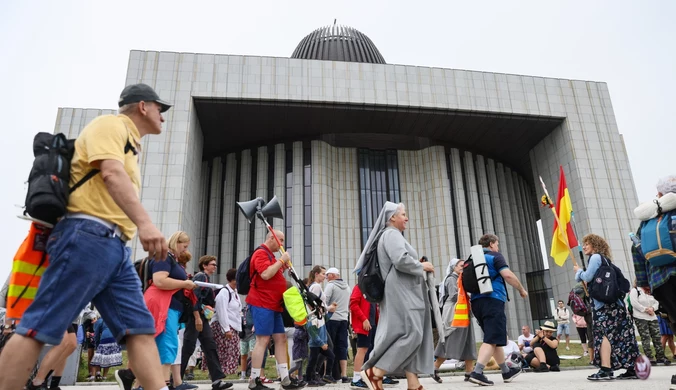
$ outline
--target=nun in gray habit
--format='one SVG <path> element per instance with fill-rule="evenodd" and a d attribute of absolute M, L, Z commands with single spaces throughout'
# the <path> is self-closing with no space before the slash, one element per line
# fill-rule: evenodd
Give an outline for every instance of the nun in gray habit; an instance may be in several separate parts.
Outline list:
<path fill-rule="evenodd" d="M 384 297 L 380 304 L 380 317 L 370 358 L 362 367 L 361 377 L 371 390 L 382 390 L 382 379 L 385 374 L 406 375 L 409 389 L 423 389 L 416 374 L 432 374 L 434 370 L 433 362 L 434 350 L 431 317 L 431 306 L 426 279 L 426 272 L 434 272 L 434 266 L 428 262 L 422 263 L 417 253 L 402 235 L 408 221 L 405 205 L 386 202 L 378 218 L 355 267 L 355 272 L 359 273 L 363 265 L 366 251 L 370 247 L 380 231 L 384 230 L 378 242 L 377 253 L 382 275 L 385 281 Z"/>

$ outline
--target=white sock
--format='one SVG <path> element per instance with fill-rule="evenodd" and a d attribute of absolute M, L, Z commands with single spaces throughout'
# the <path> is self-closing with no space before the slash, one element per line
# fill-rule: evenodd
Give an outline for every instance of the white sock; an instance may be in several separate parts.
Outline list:
<path fill-rule="evenodd" d="M 359 371 L 355 371 L 353 375 L 353 382 L 359 382 L 357 381 L 361 380 L 361 376 Z"/>
<path fill-rule="evenodd" d="M 251 375 L 250 377 L 253 381 L 256 378 L 260 377 L 261 368 L 252 368 L 251 371 Z"/>
<path fill-rule="evenodd" d="M 278 373 L 280 378 L 283 379 L 289 376 L 289 372 L 287 363 L 282 363 L 284 364 L 278 364 L 276 365 Z"/>

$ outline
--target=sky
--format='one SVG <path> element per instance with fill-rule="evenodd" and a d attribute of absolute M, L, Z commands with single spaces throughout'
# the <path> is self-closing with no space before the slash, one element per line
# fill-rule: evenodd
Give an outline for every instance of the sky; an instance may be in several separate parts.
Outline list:
<path fill-rule="evenodd" d="M 18 1 L 0 0 L 0 108 L 3 150 L 0 154 L 4 190 L 0 191 L 0 237 L 0 280 L 7 278 L 15 252 L 28 231 L 29 223 L 16 218 L 25 199 L 26 183 L 33 159 L 32 140 L 37 131 L 53 132 L 58 107 L 95 108 L 114 108 L 124 83 L 130 50 L 146 50 L 288 57 L 304 36 L 317 28 L 334 22 L 354 27 L 369 36 L 389 63 L 607 82 L 618 126 L 624 140 L 640 202 L 654 198 L 657 178 L 676 173 L 673 148 L 676 144 L 676 127 L 671 115 L 676 108 L 676 24 L 672 21 L 676 11 L 676 1 L 457 1 L 255 1 L 83 1 Z"/>

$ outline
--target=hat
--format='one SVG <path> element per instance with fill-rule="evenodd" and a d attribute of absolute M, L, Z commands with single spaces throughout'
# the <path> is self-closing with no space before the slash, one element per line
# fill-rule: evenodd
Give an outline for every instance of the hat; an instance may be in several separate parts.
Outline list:
<path fill-rule="evenodd" d="M 160 112 L 166 112 L 172 105 L 165 101 L 161 100 L 157 93 L 147 84 L 140 83 L 138 84 L 128 85 L 123 90 L 118 101 L 118 106 L 121 107 L 127 104 L 136 103 L 142 101 L 155 102 L 161 106 Z"/>
<path fill-rule="evenodd" d="M 332 267 L 326 271 L 326 274 L 333 274 L 340 275 L 338 268 Z"/>
<path fill-rule="evenodd" d="M 547 321 L 542 325 L 540 327 L 541 330 L 556 331 L 557 329 L 555 325 L 552 321 Z"/>

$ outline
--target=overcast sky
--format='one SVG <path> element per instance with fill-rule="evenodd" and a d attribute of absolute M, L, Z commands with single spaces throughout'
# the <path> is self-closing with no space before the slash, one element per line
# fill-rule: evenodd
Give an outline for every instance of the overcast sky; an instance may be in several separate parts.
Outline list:
<path fill-rule="evenodd" d="M 354 27 L 369 36 L 389 63 L 415 65 L 608 82 L 619 130 L 623 135 L 640 201 L 652 199 L 658 177 L 675 173 L 676 128 L 674 121 L 676 82 L 676 1 L 434 1 L 165 1 L 20 1 L 0 0 L 0 113 L 3 119 L 1 164 L 4 190 L 0 192 L 1 237 L 0 258 L 0 279 L 5 279 L 16 251 L 28 229 L 28 223 L 15 217 L 22 211 L 14 206 L 24 204 L 25 183 L 32 163 L 32 138 L 37 131 L 53 131 L 58 107 L 95 108 L 114 108 L 124 83 L 129 55 L 131 49 L 289 57 L 300 40 L 314 29 L 334 22 Z M 557 183 L 547 183 L 549 188 L 556 188 Z"/>

